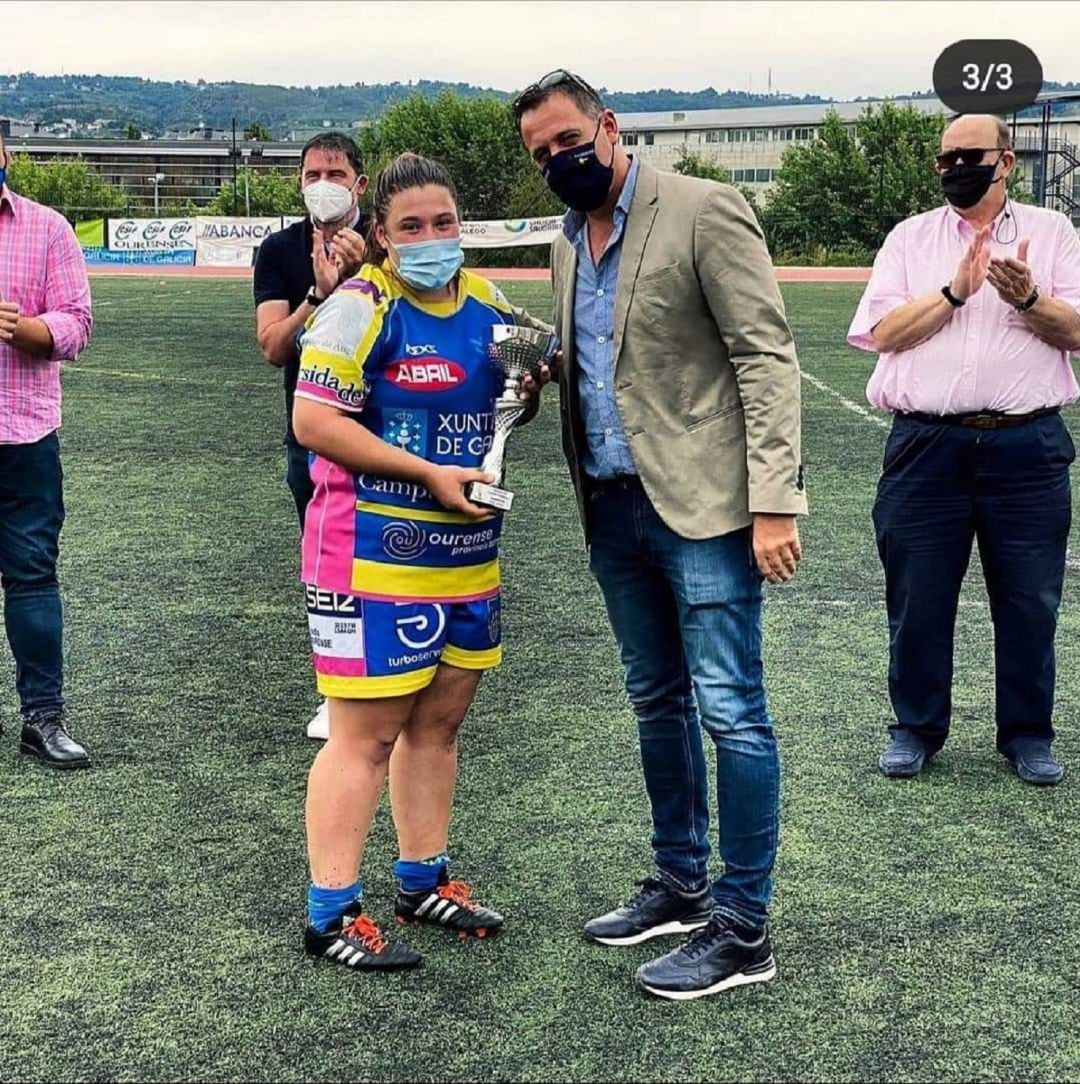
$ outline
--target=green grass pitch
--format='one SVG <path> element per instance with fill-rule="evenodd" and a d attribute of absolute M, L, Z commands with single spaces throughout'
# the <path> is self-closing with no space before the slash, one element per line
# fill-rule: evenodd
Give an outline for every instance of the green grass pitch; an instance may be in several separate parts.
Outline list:
<path fill-rule="evenodd" d="M 861 403 L 870 360 L 842 342 L 860 286 L 798 284 L 783 290 L 805 372 L 804 450 L 813 514 L 803 525 L 806 561 L 794 585 L 767 591 L 765 663 L 784 764 L 782 832 L 773 921 L 778 981 L 684 1006 L 647 1000 L 630 985 L 634 969 L 667 942 L 618 951 L 583 944 L 581 923 L 617 902 L 649 868 L 648 821 L 632 719 L 598 591 L 588 574 L 551 403 L 510 445 L 517 499 L 504 534 L 506 664 L 486 679 L 462 735 L 462 772 L 452 836 L 455 870 L 509 917 L 503 937 L 464 944 L 432 930 L 408 931 L 427 959 L 420 973 L 373 979 L 307 960 L 300 941 L 306 874 L 301 803 L 314 746 L 302 730 L 317 701 L 306 652 L 296 522 L 284 479 L 279 378 L 257 355 L 248 283 L 96 279 L 97 330 L 90 350 L 65 374 L 64 458 L 68 515 L 62 558 L 71 721 L 97 760 L 92 772 L 63 777 L 19 759 L 11 661 L 1 652 L 0 1075 L 6 1080 L 314 1079 L 329 1080 L 1062 1080 L 1080 1077 L 1080 919 L 1077 577 L 1070 569 L 1059 637 L 1058 748 L 1070 774 L 1057 790 L 1026 789 L 993 751 L 992 650 L 986 601 L 975 569 L 961 604 L 953 739 L 921 781 L 886 782 L 875 769 L 888 715 L 883 587 L 869 517 L 885 431 L 840 401 Z M 364 871 L 371 913 L 391 919 L 393 832 L 386 807 L 378 815 Z M 508 291 L 541 317 L 551 313 L 547 284 L 517 284 Z"/>

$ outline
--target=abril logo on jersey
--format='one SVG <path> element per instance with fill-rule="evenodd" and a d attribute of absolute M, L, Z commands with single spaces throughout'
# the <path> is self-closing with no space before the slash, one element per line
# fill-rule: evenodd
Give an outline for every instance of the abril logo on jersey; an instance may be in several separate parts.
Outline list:
<path fill-rule="evenodd" d="M 439 392 L 456 388 L 465 382 L 467 375 L 463 367 L 455 362 L 437 357 L 425 362 L 415 362 L 400 360 L 389 366 L 387 370 L 387 377 L 396 386 L 419 392 Z"/>

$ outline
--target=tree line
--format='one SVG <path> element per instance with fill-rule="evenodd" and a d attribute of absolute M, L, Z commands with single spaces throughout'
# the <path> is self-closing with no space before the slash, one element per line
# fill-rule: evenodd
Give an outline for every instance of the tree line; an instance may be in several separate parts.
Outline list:
<path fill-rule="evenodd" d="M 111 129 L 122 132 L 127 124 L 159 134 L 170 128 L 196 127 L 200 122 L 210 127 L 228 128 L 233 118 L 254 117 L 280 136 L 292 129 L 322 125 L 327 118 L 333 123 L 378 119 L 386 109 L 416 93 L 431 97 L 448 90 L 464 97 L 493 97 L 508 101 L 514 93 L 469 84 L 426 80 L 407 82 L 342 84 L 318 87 L 296 87 L 228 81 L 164 81 L 137 77 L 78 74 L 49 76 L 25 72 L 10 76 L 0 75 L 0 116 L 27 117 L 49 125 L 68 117 L 84 124 L 103 118 L 113 118 Z M 767 95 L 708 87 L 698 91 L 683 91 L 666 88 L 632 92 L 601 89 L 613 109 L 630 112 L 726 108 L 826 101 L 818 96 Z"/>

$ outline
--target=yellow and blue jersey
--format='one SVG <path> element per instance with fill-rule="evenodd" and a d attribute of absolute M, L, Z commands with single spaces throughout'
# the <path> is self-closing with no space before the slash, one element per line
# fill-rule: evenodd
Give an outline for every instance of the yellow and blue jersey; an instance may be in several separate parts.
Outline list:
<path fill-rule="evenodd" d="M 513 310 L 499 289 L 483 278 L 461 270 L 456 299 L 435 303 L 418 300 L 388 269 L 366 265 L 316 311 L 303 335 L 296 396 L 335 406 L 382 439 L 434 463 L 476 468 L 491 445 L 494 433 L 493 401 L 502 390 L 503 378 L 489 356 L 493 324 L 515 322 Z M 444 509 L 422 485 L 367 473 L 355 473 L 316 454 L 310 463 L 315 494 L 307 510 L 303 548 L 303 582 L 323 590 L 371 600 L 449 603 L 496 596 L 500 583 L 497 552 L 502 516 L 497 514 L 478 522 Z"/>

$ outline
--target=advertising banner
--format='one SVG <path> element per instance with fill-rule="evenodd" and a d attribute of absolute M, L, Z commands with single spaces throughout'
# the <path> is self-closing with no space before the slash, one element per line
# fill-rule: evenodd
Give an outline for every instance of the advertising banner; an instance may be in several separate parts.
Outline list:
<path fill-rule="evenodd" d="M 462 222 L 461 231 L 463 248 L 497 248 L 541 244 L 551 244 L 562 228 L 562 216 L 551 216 L 544 218 Z"/>
<path fill-rule="evenodd" d="M 195 246 L 195 218 L 160 218 L 150 219 L 116 218 L 109 217 L 108 222 L 108 248 L 113 251 L 158 251 L 193 250 Z"/>
<path fill-rule="evenodd" d="M 248 267 L 253 264 L 255 251 L 266 237 L 282 228 L 282 217 L 238 218 L 223 216 L 198 216 L 196 220 L 196 263 L 200 266 L 219 266 Z"/>
<path fill-rule="evenodd" d="M 105 235 L 105 219 L 96 219 L 77 222 L 74 227 L 77 239 L 83 248 L 102 248 L 106 246 Z"/>
<path fill-rule="evenodd" d="M 99 247 L 88 247 L 83 249 L 84 259 L 88 265 L 143 265 L 166 266 L 192 266 L 195 261 L 195 252 L 191 249 L 144 251 L 117 251 Z"/>

